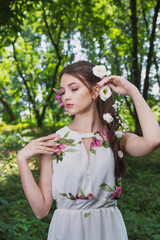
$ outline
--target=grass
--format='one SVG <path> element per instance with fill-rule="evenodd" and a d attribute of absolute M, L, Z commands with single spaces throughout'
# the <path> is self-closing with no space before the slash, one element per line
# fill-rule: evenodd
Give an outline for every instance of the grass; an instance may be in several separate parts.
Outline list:
<path fill-rule="evenodd" d="M 41 136 L 49 134 L 55 131 L 55 128 L 51 128 L 39 129 L 35 128 L 29 129 L 27 127 L 14 130 L 14 128 L 10 129 L 10 131 L 1 130 L 0 141 L 1 142 L 0 149 L 1 154 L 0 157 L 0 186 L 1 184 L 0 193 L 0 240 L 42 240 L 47 239 L 47 234 L 50 221 L 55 208 L 55 201 L 48 216 L 41 220 L 36 219 L 25 197 L 21 184 L 15 157 L 18 150 L 19 149 L 32 139 Z M 160 178 L 160 149 L 158 149 L 150 154 L 140 158 L 127 157 L 128 171 L 123 179 L 122 196 L 118 203 L 118 205 L 122 213 L 128 232 L 129 240 L 160 240 L 160 229 L 159 225 L 160 213 L 160 196 L 159 192 Z M 38 182 L 39 170 L 38 158 L 34 158 L 29 164 L 35 178 Z"/>

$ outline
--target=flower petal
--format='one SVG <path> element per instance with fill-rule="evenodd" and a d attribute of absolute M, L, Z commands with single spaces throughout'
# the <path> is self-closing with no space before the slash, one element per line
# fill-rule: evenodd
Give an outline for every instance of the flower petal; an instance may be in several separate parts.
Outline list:
<path fill-rule="evenodd" d="M 107 100 L 112 94 L 110 87 L 106 85 L 105 85 L 101 87 L 100 92 L 100 96 L 101 100 L 105 101 L 106 100 Z"/>
<path fill-rule="evenodd" d="M 94 66 L 92 70 L 94 75 L 100 78 L 105 76 L 107 74 L 106 67 L 103 65 L 96 65 L 95 68 Z"/>
<path fill-rule="evenodd" d="M 107 123 L 111 123 L 113 120 L 114 118 L 110 115 L 112 114 L 107 113 L 105 114 L 103 114 L 103 118 Z"/>
<path fill-rule="evenodd" d="M 120 138 L 125 134 L 121 131 L 116 131 L 114 132 L 116 137 L 119 138 Z"/>
<path fill-rule="evenodd" d="M 123 152 L 119 150 L 118 153 L 119 158 L 123 158 Z"/>
<path fill-rule="evenodd" d="M 54 88 L 53 89 L 54 91 L 61 95 L 61 91 Z"/>

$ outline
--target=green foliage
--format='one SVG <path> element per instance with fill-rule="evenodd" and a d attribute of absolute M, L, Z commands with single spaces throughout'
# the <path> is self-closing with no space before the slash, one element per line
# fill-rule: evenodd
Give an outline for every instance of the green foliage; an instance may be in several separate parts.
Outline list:
<path fill-rule="evenodd" d="M 75 59 L 74 52 L 79 52 L 77 48 L 77 41 L 80 41 L 82 49 L 82 58 L 87 58 L 95 64 L 103 63 L 107 66 L 108 74 L 113 74 L 122 75 L 132 82 L 136 85 L 138 80 L 134 78 L 133 71 L 133 40 L 131 20 L 132 13 L 129 1 L 105 0 L 93 0 L 89 1 L 79 0 L 73 1 L 65 0 L 55 1 L 51 0 L 47 1 L 36 1 L 30 0 L 24 1 L 14 0 L 0 0 L 0 38 L 1 42 L 0 57 L 0 69 L 1 73 L 0 84 L 0 116 L 5 122 L 9 122 L 12 118 L 2 103 L 1 97 L 3 96 L 9 107 L 14 113 L 16 117 L 16 123 L 21 120 L 30 121 L 33 119 L 40 126 L 51 120 L 55 123 L 60 120 L 58 116 L 62 114 L 62 109 L 58 108 L 54 98 L 53 87 L 59 88 L 58 76 L 63 67 Z M 144 86 L 144 74 L 147 64 L 147 57 L 150 40 L 154 10 L 157 0 L 153 0 L 148 2 L 142 1 L 137 1 L 138 41 L 138 66 L 141 77 L 140 83 L 142 92 Z M 159 30 L 156 28 L 154 46 L 154 60 L 151 68 L 149 85 L 150 85 L 149 103 L 151 107 L 156 107 L 159 100 L 159 95 L 154 96 L 151 90 L 154 84 L 158 82 L 159 57 L 158 53 L 159 47 Z M 134 112 L 132 100 L 129 103 Z M 134 129 L 134 124 L 132 121 L 132 129 Z"/>
<path fill-rule="evenodd" d="M 52 133 L 61 126 L 53 127 L 47 127 L 39 129 L 34 127 L 29 128 L 25 125 L 9 126 L 7 130 L 1 129 L 0 162 L 0 212 L 0 240 L 43 240 L 47 238 L 47 234 L 52 215 L 56 207 L 54 202 L 51 210 L 48 216 L 42 220 L 36 219 L 25 197 L 20 180 L 18 169 L 16 162 L 16 152 L 25 144 L 32 139 Z M 128 164 L 128 171 L 122 181 L 122 194 L 118 204 L 124 218 L 130 240 L 140 240 L 144 239 L 151 240 L 158 240 L 160 236 L 159 221 L 160 214 L 158 210 L 160 207 L 159 184 L 160 184 L 160 165 L 159 161 L 160 157 L 160 149 L 152 153 L 143 157 L 136 158 L 127 156 L 126 160 Z M 37 157 L 30 160 L 29 164 L 36 181 L 38 181 L 39 175 L 39 162 Z M 102 186 L 102 187 L 106 188 L 106 186 Z M 69 197 L 73 197 L 70 194 Z"/>

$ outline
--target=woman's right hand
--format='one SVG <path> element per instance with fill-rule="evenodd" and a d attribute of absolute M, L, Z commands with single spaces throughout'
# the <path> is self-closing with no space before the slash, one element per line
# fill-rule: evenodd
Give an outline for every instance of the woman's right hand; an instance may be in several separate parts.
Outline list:
<path fill-rule="evenodd" d="M 55 142 L 57 140 L 56 135 L 57 134 L 52 134 L 47 136 L 38 138 L 33 140 L 29 143 L 23 148 L 21 149 L 17 155 L 17 160 L 24 161 L 22 160 L 27 160 L 32 157 L 38 154 L 51 154 L 49 155 L 56 153 L 58 151 L 57 147 L 59 144 Z"/>

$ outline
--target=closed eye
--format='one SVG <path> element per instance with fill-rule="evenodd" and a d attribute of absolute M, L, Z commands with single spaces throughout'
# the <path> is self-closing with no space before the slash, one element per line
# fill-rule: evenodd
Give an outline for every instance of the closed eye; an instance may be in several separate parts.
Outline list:
<path fill-rule="evenodd" d="M 79 89 L 77 88 L 75 88 L 70 90 L 74 91 L 77 91 Z M 61 95 L 64 95 L 65 93 L 66 92 L 61 92 Z"/>

